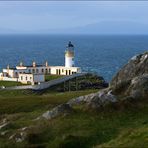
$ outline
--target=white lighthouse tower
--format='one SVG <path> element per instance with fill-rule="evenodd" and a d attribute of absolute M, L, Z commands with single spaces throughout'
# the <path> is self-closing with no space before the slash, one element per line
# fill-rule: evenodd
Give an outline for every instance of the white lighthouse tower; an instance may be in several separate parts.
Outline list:
<path fill-rule="evenodd" d="M 70 40 L 66 48 L 65 55 L 65 67 L 74 67 L 74 46 L 71 42 Z"/>

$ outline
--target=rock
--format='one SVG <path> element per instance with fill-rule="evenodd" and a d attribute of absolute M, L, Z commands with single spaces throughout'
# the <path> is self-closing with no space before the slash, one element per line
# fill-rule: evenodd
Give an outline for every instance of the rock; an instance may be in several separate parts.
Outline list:
<path fill-rule="evenodd" d="M 15 140 L 15 142 L 21 142 L 25 140 L 25 138 L 26 134 L 24 133 L 16 133 L 12 135 L 9 137 L 9 140 Z"/>
<path fill-rule="evenodd" d="M 112 80 L 110 84 L 110 89 L 112 90 L 113 94 L 119 97 L 130 97 L 136 99 L 148 98 L 148 52 L 144 52 L 146 53 L 136 56 L 135 56 L 119 71 Z"/>
<path fill-rule="evenodd" d="M 98 108 L 98 107 L 107 105 L 109 102 L 116 102 L 116 97 L 111 93 L 112 92 L 107 90 L 109 89 L 106 89 L 99 92 L 95 93 L 94 93 L 87 95 L 78 97 L 69 101 L 68 103 L 70 106 L 77 105 L 82 104 L 80 103 L 85 103 L 89 106 L 93 108 Z"/>
<path fill-rule="evenodd" d="M 20 130 L 24 131 L 28 129 L 28 127 L 24 127 Z"/>
<path fill-rule="evenodd" d="M 148 74 L 144 74 L 146 75 L 139 76 L 132 79 L 131 83 L 128 88 L 127 87 L 126 94 L 127 94 L 133 98 L 138 99 L 139 99 L 143 98 L 148 99 Z"/>
<path fill-rule="evenodd" d="M 96 93 L 94 93 L 87 95 L 78 97 L 70 100 L 70 101 L 67 102 L 67 104 L 68 104 L 72 107 L 74 105 L 78 105 L 82 103 L 85 103 L 92 99 L 92 98 L 96 96 Z"/>
<path fill-rule="evenodd" d="M 92 97 L 92 99 L 87 102 L 89 103 L 87 103 L 89 107 L 94 108 L 96 109 L 100 107 L 105 106 L 110 103 L 116 102 L 117 101 L 115 96 L 110 92 L 112 91 L 107 90 L 103 90 L 101 91 Z"/>
<path fill-rule="evenodd" d="M 4 131 L 0 133 L 1 136 L 5 136 L 8 132 L 9 131 Z"/>
<path fill-rule="evenodd" d="M 10 124 L 5 117 L 0 124 L 0 130 L 6 127 Z"/>
<path fill-rule="evenodd" d="M 145 54 L 138 55 L 133 57 L 119 72 L 115 75 L 110 84 L 109 88 L 100 91 L 100 92 L 84 96 L 79 97 L 71 100 L 68 102 L 71 106 L 74 105 L 79 104 L 83 102 L 87 103 L 90 106 L 94 108 L 98 108 L 101 106 L 105 106 L 106 104 L 116 102 L 122 98 L 132 98 L 137 99 L 148 98 L 148 52 L 143 53 Z"/>
<path fill-rule="evenodd" d="M 148 74 L 148 52 L 145 52 L 145 53 L 135 56 L 132 58 L 131 59 L 122 69 L 121 67 L 121 70 L 115 75 L 110 84 L 110 86 L 115 86 L 120 83 L 125 81 L 133 79 L 135 77 L 136 77 L 140 76 L 144 74 Z"/>
<path fill-rule="evenodd" d="M 72 109 L 69 104 L 62 104 L 60 105 L 59 105 L 51 110 L 52 111 L 48 111 L 43 114 L 42 117 L 46 119 L 51 119 L 60 115 L 60 114 L 67 113 L 72 111 Z"/>
<path fill-rule="evenodd" d="M 16 142 L 23 142 L 26 138 L 27 134 L 27 130 L 29 130 L 29 127 L 25 127 L 20 129 L 19 129 L 15 132 L 17 133 L 15 133 L 9 137 L 9 140 L 14 140 Z"/>
<path fill-rule="evenodd" d="M 0 126 L 0 131 L 3 127 L 4 128 L 10 123 L 5 123 L 1 125 Z"/>
<path fill-rule="evenodd" d="M 115 102 L 116 100 L 115 96 L 111 94 L 111 91 L 107 92 L 109 91 L 104 90 L 102 91 L 101 91 L 97 93 L 93 93 L 88 95 L 82 96 L 72 99 L 65 104 L 60 105 L 56 107 L 49 111 L 45 112 L 42 116 L 37 118 L 38 119 L 44 118 L 49 120 L 54 118 L 60 115 L 68 112 L 68 113 L 72 111 L 72 107 L 75 105 L 81 105 L 79 104 L 84 103 L 88 106 L 93 108 L 97 108 L 101 106 L 104 106 L 110 102 Z"/>

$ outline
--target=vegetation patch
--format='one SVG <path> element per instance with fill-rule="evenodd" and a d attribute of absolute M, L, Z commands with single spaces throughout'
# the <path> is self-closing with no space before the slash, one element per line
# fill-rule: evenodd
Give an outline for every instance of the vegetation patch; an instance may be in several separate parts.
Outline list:
<path fill-rule="evenodd" d="M 60 78 L 65 77 L 61 75 L 45 75 L 45 81 L 49 81 Z"/>
<path fill-rule="evenodd" d="M 108 83 L 103 79 L 103 77 L 93 74 L 89 74 L 75 78 L 72 79 L 63 83 L 53 86 L 43 91 L 45 93 L 50 93 L 52 91 L 58 92 L 73 91 L 83 90 L 92 89 L 100 89 L 108 87 Z"/>
<path fill-rule="evenodd" d="M 6 87 L 13 86 L 17 86 L 24 85 L 20 82 L 10 81 L 0 81 L 0 87 L 4 87 L 2 86 Z"/>

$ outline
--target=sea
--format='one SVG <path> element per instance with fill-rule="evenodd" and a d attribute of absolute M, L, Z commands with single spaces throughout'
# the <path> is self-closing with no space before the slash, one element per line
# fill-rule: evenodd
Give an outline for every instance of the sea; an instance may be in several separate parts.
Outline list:
<path fill-rule="evenodd" d="M 81 67 L 83 71 L 95 73 L 99 75 L 104 77 L 105 80 L 109 82 L 121 67 L 127 63 L 129 59 L 136 55 L 145 52 L 143 51 L 148 51 L 148 35 L 0 35 L 0 70 L 1 72 L 3 67 L 4 69 L 9 63 L 10 67 L 15 67 L 21 61 L 23 61 L 24 65 L 31 65 L 34 60 L 38 64 L 44 64 L 46 60 L 51 65 L 64 65 L 64 54 L 67 44 L 70 40 L 74 44 L 75 48 L 75 66 Z"/>

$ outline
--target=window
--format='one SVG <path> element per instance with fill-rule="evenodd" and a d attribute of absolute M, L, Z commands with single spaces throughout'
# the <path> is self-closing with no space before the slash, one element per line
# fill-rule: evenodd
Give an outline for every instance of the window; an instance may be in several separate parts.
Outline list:
<path fill-rule="evenodd" d="M 29 68 L 29 73 L 31 73 L 31 70 Z"/>
<path fill-rule="evenodd" d="M 36 69 L 36 73 L 40 72 L 38 71 L 40 70 Z"/>
<path fill-rule="evenodd" d="M 35 69 L 32 69 L 32 73 L 35 73 Z"/>
<path fill-rule="evenodd" d="M 59 75 L 61 75 L 61 72 L 59 68 Z"/>
<path fill-rule="evenodd" d="M 44 69 L 42 69 L 42 73 L 44 73 Z"/>
<path fill-rule="evenodd" d="M 71 75 L 71 70 L 69 70 L 69 75 Z"/>
<path fill-rule="evenodd" d="M 56 69 L 56 73 L 58 76 L 58 69 Z"/>
<path fill-rule="evenodd" d="M 26 75 L 26 79 L 27 81 L 27 77 Z"/>
<path fill-rule="evenodd" d="M 66 75 L 68 75 L 68 70 L 66 70 Z"/>
<path fill-rule="evenodd" d="M 48 70 L 46 68 L 46 73 L 48 73 Z"/>
<path fill-rule="evenodd" d="M 21 76 L 21 80 L 23 80 L 23 76 Z"/>
<path fill-rule="evenodd" d="M 64 71 L 64 69 L 62 69 L 62 74 Z"/>
<path fill-rule="evenodd" d="M 76 74 L 76 72 L 72 72 L 72 74 Z"/>
<path fill-rule="evenodd" d="M 51 73 L 51 69 L 49 68 L 48 72 L 49 70 L 49 73 Z"/>
<path fill-rule="evenodd" d="M 30 81 L 32 78 L 33 77 L 30 77 Z"/>

